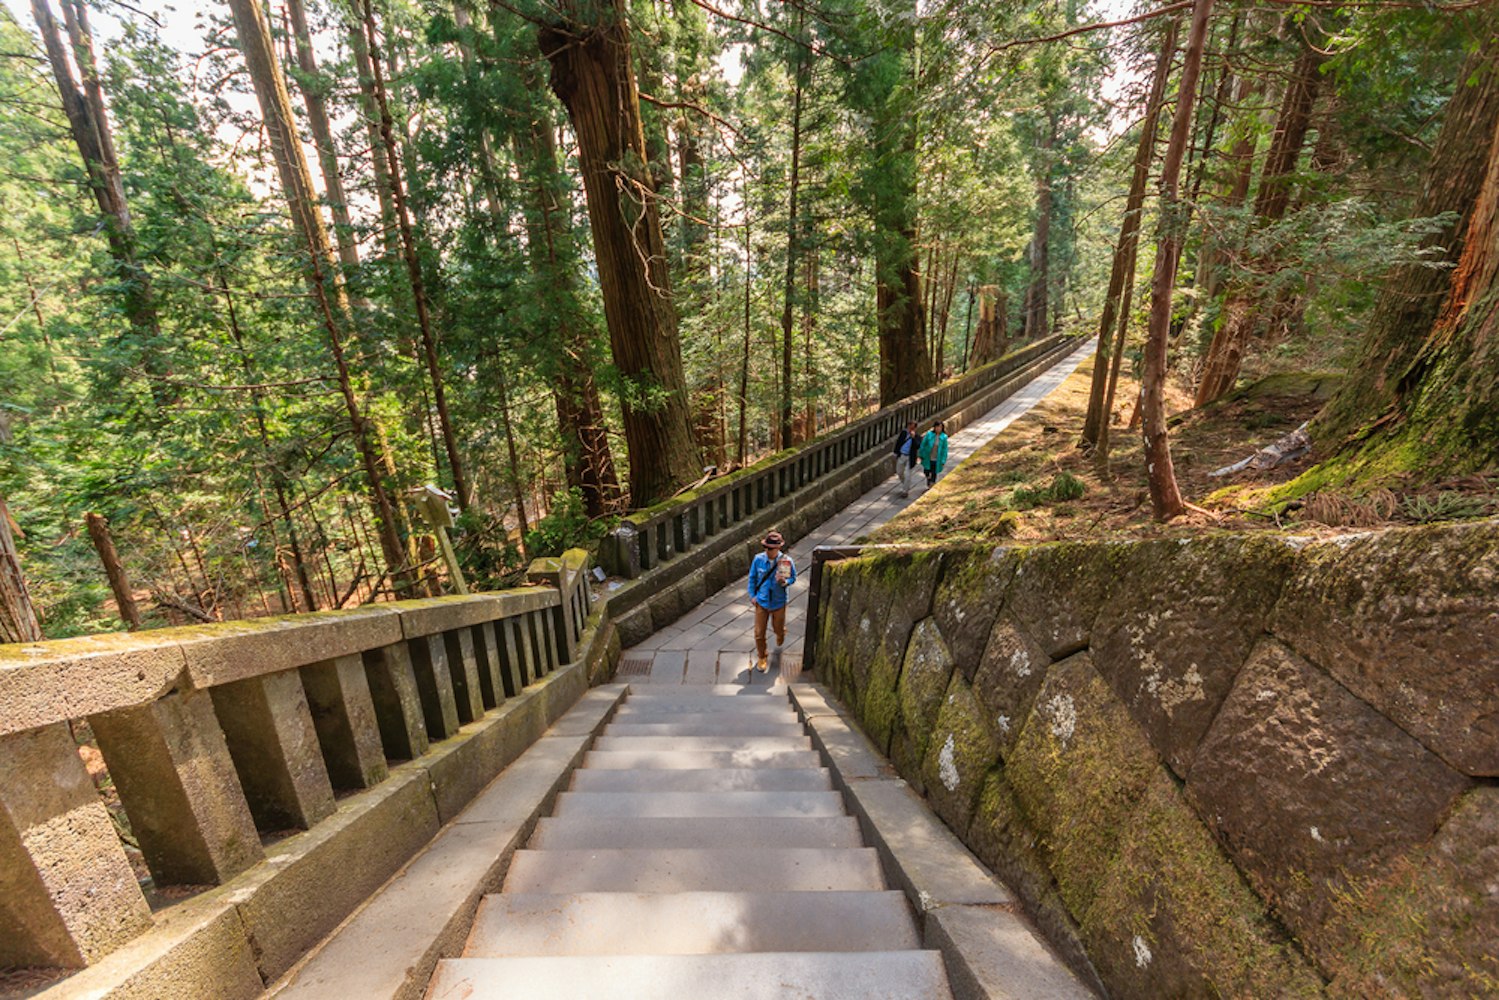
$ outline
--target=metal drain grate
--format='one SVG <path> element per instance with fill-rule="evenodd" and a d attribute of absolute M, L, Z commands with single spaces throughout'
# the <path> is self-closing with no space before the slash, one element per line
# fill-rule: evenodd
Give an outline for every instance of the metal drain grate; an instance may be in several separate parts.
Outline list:
<path fill-rule="evenodd" d="M 646 676 L 650 675 L 653 658 L 649 657 L 626 656 L 622 658 L 616 672 L 617 676 Z"/>

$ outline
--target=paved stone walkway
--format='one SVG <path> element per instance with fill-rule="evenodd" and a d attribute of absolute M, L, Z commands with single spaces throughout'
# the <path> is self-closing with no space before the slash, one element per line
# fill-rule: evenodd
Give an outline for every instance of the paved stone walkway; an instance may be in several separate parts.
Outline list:
<path fill-rule="evenodd" d="M 795 584 L 787 614 L 787 640 L 781 665 L 772 660 L 769 674 L 754 673 L 753 609 L 743 581 L 729 585 L 670 626 L 625 651 L 619 679 L 634 684 L 776 684 L 782 669 L 792 679 L 800 669 L 808 590 L 805 578 Z M 897 479 L 889 478 L 791 546 L 790 553 L 800 574 L 810 567 L 812 549 L 817 546 L 846 544 L 882 525 L 922 495 L 926 488 L 918 470 L 908 499 L 900 497 Z M 950 437 L 948 473 L 1057 388 L 1095 349 L 1096 341 L 1089 341 L 974 423 Z"/>

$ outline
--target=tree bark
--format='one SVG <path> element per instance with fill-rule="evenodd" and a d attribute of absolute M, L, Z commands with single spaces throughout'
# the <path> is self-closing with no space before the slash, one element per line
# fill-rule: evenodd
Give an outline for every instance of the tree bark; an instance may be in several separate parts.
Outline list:
<path fill-rule="evenodd" d="M 13 522 L 4 498 L 0 495 L 0 643 L 17 643 L 40 641 L 43 636 L 18 555 L 12 528 Z"/>
<path fill-rule="evenodd" d="M 1057 121 L 1054 116 L 1048 118 L 1047 129 L 1038 144 L 1040 162 L 1035 179 L 1036 217 L 1032 240 L 1028 250 L 1030 281 L 1025 292 L 1022 336 L 1028 340 L 1035 340 L 1045 336 L 1049 326 L 1049 269 L 1050 229 L 1053 210 L 1052 167 L 1051 156 L 1057 137 Z"/>
<path fill-rule="evenodd" d="M 564 452 L 564 466 L 568 485 L 580 489 L 587 515 L 599 517 L 613 508 L 619 499 L 619 486 L 608 439 L 606 422 L 589 355 L 594 333 L 584 311 L 577 278 L 581 264 L 571 229 L 571 203 L 566 179 L 558 164 L 551 123 L 543 109 L 533 108 L 532 120 L 517 132 L 516 145 L 520 172 L 532 198 L 527 210 L 529 264 L 540 288 L 549 290 L 543 305 L 543 320 L 556 362 L 554 371 L 556 407 Z"/>
<path fill-rule="evenodd" d="M 142 623 L 140 612 L 133 595 L 125 569 L 119 558 L 106 518 L 101 514 L 90 512 L 84 515 L 88 533 L 103 566 L 118 607 L 121 619 L 126 622 L 129 631 L 137 631 Z"/>
<path fill-rule="evenodd" d="M 621 409 L 630 462 L 631 504 L 640 509 L 695 479 L 699 469 L 684 376 L 677 319 L 655 189 L 651 183 L 631 51 L 631 39 L 623 0 L 568 0 L 555 9 L 561 20 L 540 29 L 538 41 L 552 68 L 551 87 L 568 110 L 577 141 L 601 290 L 616 368 L 631 385 Z"/>
<path fill-rule="evenodd" d="M 1455 265 L 1452 269 L 1429 266 L 1431 261 L 1401 266 L 1388 277 L 1370 320 L 1359 356 L 1338 392 L 1312 424 L 1312 436 L 1331 453 L 1358 447 L 1368 438 L 1377 441 L 1408 422 L 1439 417 L 1445 439 L 1472 440 L 1485 425 L 1481 406 L 1487 398 L 1489 423 L 1494 412 L 1493 280 L 1496 189 L 1499 185 L 1499 45 L 1494 32 L 1499 14 L 1484 15 L 1474 36 L 1481 40 L 1458 74 L 1458 86 L 1449 103 L 1412 216 L 1429 217 L 1450 211 L 1457 216 L 1451 228 L 1430 237 L 1427 245 L 1444 248 L 1437 260 Z M 1450 412 L 1441 414 L 1437 385 L 1453 387 L 1446 400 Z M 1492 453 L 1493 438 L 1475 443 L 1474 454 Z M 1423 447 L 1419 451 L 1437 461 L 1445 448 Z"/>
<path fill-rule="evenodd" d="M 298 73 L 293 74 L 307 111 L 307 120 L 317 154 L 327 200 L 334 223 L 334 236 L 340 261 L 347 277 L 355 274 L 361 263 L 354 234 L 323 89 L 327 79 L 321 74 L 315 58 L 303 0 L 286 0 L 287 16 L 294 42 Z"/>
<path fill-rule="evenodd" d="M 1120 311 L 1127 311 L 1130 293 L 1125 286 L 1132 286 L 1138 252 L 1140 228 L 1161 109 L 1175 51 L 1178 22 L 1173 18 L 1166 27 L 1166 34 L 1154 68 L 1142 129 L 1134 159 L 1119 239 L 1116 245 L 1099 327 L 1099 338 L 1090 387 L 1090 397 L 1080 444 L 1085 449 L 1096 448 L 1100 437 L 1100 429 L 1108 420 L 1105 407 L 1112 355 L 1123 348 L 1122 330 L 1118 340 L 1114 337 Z"/>
<path fill-rule="evenodd" d="M 159 326 L 149 274 L 137 261 L 134 231 L 93 53 L 93 45 L 84 7 L 76 0 L 63 0 L 64 15 L 84 86 L 79 89 L 60 31 L 46 0 L 31 0 L 31 7 L 58 90 L 71 135 L 85 167 L 91 190 L 105 223 L 105 233 L 111 256 L 123 277 L 123 303 L 126 319 L 141 342 L 138 346 L 149 372 L 165 374 L 160 351 L 152 348 L 159 337 Z"/>
<path fill-rule="evenodd" d="M 781 323 L 782 339 L 782 382 L 779 420 L 783 448 L 793 443 L 793 331 L 797 266 L 800 252 L 799 207 L 803 98 L 807 65 L 806 51 L 803 46 L 796 46 L 796 62 L 793 72 L 792 119 L 786 255 Z M 796 32 L 799 39 L 804 29 L 805 9 L 798 8 Z"/>
<path fill-rule="evenodd" d="M 1150 323 L 1142 383 L 1142 415 L 1147 479 L 1155 517 L 1163 522 L 1183 513 L 1186 508 L 1176 481 L 1169 444 L 1164 401 L 1168 342 L 1174 281 L 1184 237 L 1178 191 L 1181 167 L 1192 124 L 1192 113 L 1213 0 L 1196 0 L 1181 74 L 1173 124 L 1161 171 L 1161 224 L 1153 275 Z"/>
<path fill-rule="evenodd" d="M 1289 203 L 1295 167 L 1303 147 L 1320 85 L 1320 69 L 1329 56 L 1308 42 L 1299 55 L 1286 89 L 1260 180 L 1254 207 L 1255 224 L 1261 226 L 1279 221 L 1285 216 Z M 1228 393 L 1235 384 L 1246 347 L 1259 324 L 1258 290 L 1242 281 L 1230 289 L 1219 326 L 1206 355 L 1194 405 L 1202 406 Z"/>
<path fill-rule="evenodd" d="M 229 0 L 240 45 L 257 97 L 293 225 L 305 248 L 304 275 L 326 334 L 354 442 L 360 454 L 384 557 L 397 593 L 409 589 L 413 581 L 395 525 L 394 509 L 381 471 L 385 458 L 362 409 L 346 353 L 346 339 L 352 332 L 348 302 L 342 286 L 329 278 L 334 254 L 316 202 L 308 167 L 292 116 L 290 101 L 259 0 Z"/>
<path fill-rule="evenodd" d="M 371 154 L 385 158 L 393 206 L 397 223 L 402 257 L 406 270 L 422 344 L 422 352 L 432 391 L 443 443 L 460 509 L 467 510 L 472 500 L 447 400 L 446 391 L 437 352 L 437 341 L 423 267 L 419 259 L 401 172 L 401 165 L 395 141 L 393 117 L 389 107 L 379 55 L 379 43 L 372 0 L 363 0 L 364 25 L 373 74 L 373 94 L 378 115 L 380 143 Z"/>

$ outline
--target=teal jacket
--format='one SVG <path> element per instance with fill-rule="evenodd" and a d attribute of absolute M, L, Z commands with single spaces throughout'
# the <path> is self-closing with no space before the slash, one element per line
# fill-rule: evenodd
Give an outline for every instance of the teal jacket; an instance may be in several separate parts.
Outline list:
<path fill-rule="evenodd" d="M 948 455 L 948 436 L 944 433 L 939 436 L 936 432 L 929 430 L 922 438 L 919 449 L 919 457 L 923 463 L 934 466 L 938 469 L 944 468 Z"/>

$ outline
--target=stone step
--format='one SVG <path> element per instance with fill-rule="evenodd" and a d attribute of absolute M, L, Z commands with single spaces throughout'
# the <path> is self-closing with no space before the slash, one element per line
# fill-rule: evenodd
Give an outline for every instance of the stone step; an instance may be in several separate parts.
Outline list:
<path fill-rule="evenodd" d="M 638 704 L 649 701 L 684 699 L 691 700 L 705 700 L 727 698 L 739 698 L 760 699 L 769 695 L 789 703 L 789 694 L 784 687 L 773 689 L 768 686 L 748 686 L 731 684 L 717 685 L 698 684 L 694 685 L 631 685 L 626 704 Z"/>
<path fill-rule="evenodd" d="M 886 888 L 878 857 L 874 849 L 736 848 L 668 849 L 523 850 L 515 852 L 503 886 L 504 893 L 533 892 L 562 893 L 589 892 L 792 891 L 879 890 Z"/>
<path fill-rule="evenodd" d="M 649 701 L 633 701 L 621 704 L 612 717 L 615 722 L 634 720 L 649 721 L 659 717 L 667 717 L 662 721 L 708 721 L 728 715 L 738 715 L 746 717 L 796 720 L 796 714 L 789 704 L 767 699 L 714 697 L 708 700 L 676 699 Z"/>
<path fill-rule="evenodd" d="M 805 735 L 789 737 L 736 736 L 626 736 L 602 735 L 595 742 L 592 749 L 628 751 L 669 750 L 745 751 L 811 750 L 812 746 L 810 737 Z"/>
<path fill-rule="evenodd" d="M 488 957 L 639 954 L 644 947 L 654 954 L 711 954 L 745 952 L 857 952 L 920 949 L 921 942 L 903 892 L 692 892 L 667 895 L 634 893 L 500 894 L 486 896 L 481 902 L 463 956 Z"/>
<path fill-rule="evenodd" d="M 737 846 L 744 849 L 779 848 L 857 848 L 865 845 L 855 817 L 600 817 L 578 816 L 540 818 L 527 846 L 532 849 L 698 849 Z"/>
<path fill-rule="evenodd" d="M 846 815 L 842 794 L 834 791 L 752 791 L 614 792 L 575 791 L 558 794 L 552 816 L 728 817 L 835 816 Z"/>
<path fill-rule="evenodd" d="M 676 750 L 594 750 L 585 753 L 581 767 L 592 769 L 696 769 L 729 768 L 789 769 L 818 768 L 822 763 L 819 754 L 810 750 L 750 750 L 728 751 Z"/>
<path fill-rule="evenodd" d="M 793 997 L 826 1000 L 933 1000 L 951 996 L 940 952 L 908 951 L 840 953 L 810 952 L 789 953 L 775 952 L 711 955 L 658 955 L 447 959 L 439 963 L 427 995 L 430 1000 L 560 1000 L 567 997 L 594 1000 L 660 1000 L 667 997 L 700 1000 L 788 1000 Z"/>
<path fill-rule="evenodd" d="M 571 791 L 606 792 L 663 792 L 758 791 L 833 791 L 831 772 L 824 768 L 788 769 L 733 768 L 707 769 L 643 770 L 633 771 L 582 768 L 573 772 Z"/>
<path fill-rule="evenodd" d="M 731 716 L 709 722 L 634 722 L 612 723 L 604 729 L 602 735 L 640 737 L 656 736 L 675 737 L 755 736 L 795 738 L 806 733 L 800 722 L 789 720 L 785 722 Z"/>

